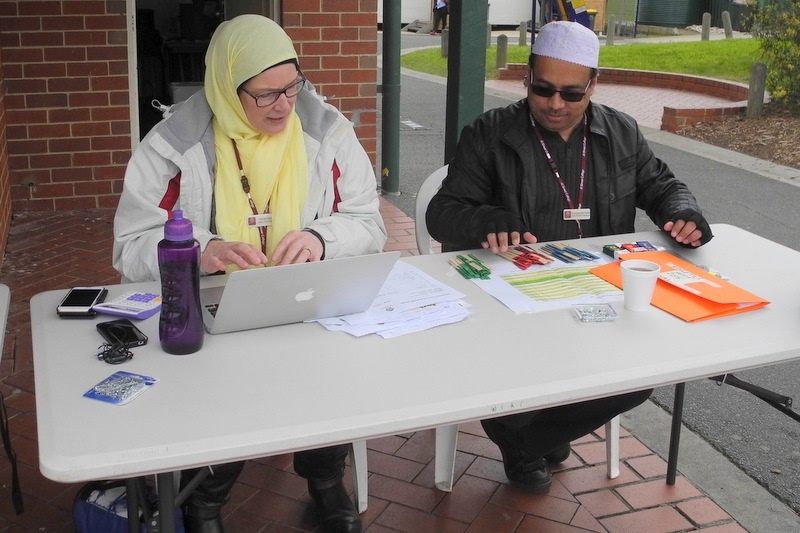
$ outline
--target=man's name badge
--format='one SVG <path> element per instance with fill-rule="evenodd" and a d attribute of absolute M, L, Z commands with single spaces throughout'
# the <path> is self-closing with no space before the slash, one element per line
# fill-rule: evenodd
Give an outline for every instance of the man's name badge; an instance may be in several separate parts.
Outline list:
<path fill-rule="evenodd" d="M 271 226 L 272 222 L 272 214 L 268 213 L 263 214 L 253 215 L 248 215 L 246 218 L 246 225 L 249 227 L 256 227 L 254 228 Z"/>
<path fill-rule="evenodd" d="M 588 208 L 579 208 L 575 209 L 563 209 L 563 220 L 589 220 L 591 216 L 591 210 Z"/>

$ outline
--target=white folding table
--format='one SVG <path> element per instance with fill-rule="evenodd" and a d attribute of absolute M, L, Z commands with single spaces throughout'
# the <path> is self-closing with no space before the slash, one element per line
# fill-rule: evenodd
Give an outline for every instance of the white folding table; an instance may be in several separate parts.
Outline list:
<path fill-rule="evenodd" d="M 101 340 L 94 327 L 104 316 L 91 320 L 67 320 L 56 317 L 55 307 L 66 291 L 48 291 L 31 300 L 40 468 L 45 477 L 64 482 L 161 474 L 203 465 L 229 462 L 436 427 L 677 383 L 800 358 L 800 278 L 797 274 L 800 253 L 730 225 L 713 225 L 715 238 L 700 250 L 671 249 L 690 261 L 718 269 L 736 284 L 772 302 L 765 309 L 698 323 L 687 323 L 659 309 L 631 313 L 616 305 L 619 316 L 613 323 L 580 323 L 569 308 L 518 316 L 449 266 L 447 253 L 402 259 L 466 295 L 471 315 L 462 322 L 387 340 L 374 335 L 360 338 L 328 331 L 316 324 L 298 324 L 206 337 L 202 351 L 186 356 L 168 355 L 158 348 L 157 315 L 138 324 L 151 342 L 135 350 L 134 359 L 118 368 L 98 362 L 94 353 Z M 86 399 L 82 393 L 119 369 L 156 377 L 161 381 L 125 407 Z M 669 239 L 658 231 L 581 240 L 579 247 L 599 251 L 604 243 L 644 240 L 666 244 Z M 156 283 L 109 287 L 109 299 L 129 290 L 159 290 Z"/>

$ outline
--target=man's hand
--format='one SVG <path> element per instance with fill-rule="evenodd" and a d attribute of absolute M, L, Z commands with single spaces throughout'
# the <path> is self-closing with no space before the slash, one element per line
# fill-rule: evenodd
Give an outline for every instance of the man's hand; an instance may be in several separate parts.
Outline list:
<path fill-rule="evenodd" d="M 518 246 L 522 240 L 529 244 L 537 242 L 536 237 L 528 231 L 523 231 L 521 222 L 518 217 L 503 209 L 496 209 L 487 216 L 485 221 L 484 228 L 486 240 L 481 242 L 483 249 L 489 249 L 494 253 L 499 253 L 507 251 L 510 246 Z"/>
<path fill-rule="evenodd" d="M 680 212 L 675 215 L 674 219 L 665 223 L 663 230 L 670 233 L 670 236 L 677 242 L 686 246 L 698 247 L 710 241 L 713 236 L 709 225 L 701 213 L 688 209 Z"/>
<path fill-rule="evenodd" d="M 220 271 L 225 271 L 229 264 L 234 264 L 240 268 L 245 269 L 254 265 L 262 265 L 267 263 L 267 259 L 265 255 L 254 246 L 243 242 L 228 242 L 216 239 L 208 242 L 205 249 L 201 255 L 201 267 L 204 272 L 209 274 Z"/>
<path fill-rule="evenodd" d="M 314 234 L 308 231 L 298 231 L 294 230 L 289 232 L 278 244 L 273 253 L 270 259 L 274 264 L 281 265 L 311 261 L 319 261 L 324 251 L 322 243 Z"/>

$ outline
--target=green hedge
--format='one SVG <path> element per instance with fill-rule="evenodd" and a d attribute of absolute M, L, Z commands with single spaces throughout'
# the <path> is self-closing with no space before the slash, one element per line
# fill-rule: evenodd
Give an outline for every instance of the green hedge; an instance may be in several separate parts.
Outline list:
<path fill-rule="evenodd" d="M 784 103 L 796 112 L 800 112 L 800 0 L 774 0 L 770 2 L 759 2 L 754 11 L 753 20 L 753 32 L 759 39 L 763 58 L 767 68 L 766 87 L 774 101 Z"/>

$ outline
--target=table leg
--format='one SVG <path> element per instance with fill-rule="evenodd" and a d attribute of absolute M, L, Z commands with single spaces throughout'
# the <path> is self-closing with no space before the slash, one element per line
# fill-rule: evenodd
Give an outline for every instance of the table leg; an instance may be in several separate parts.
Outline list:
<path fill-rule="evenodd" d="M 157 474 L 157 478 L 159 509 L 159 520 L 160 524 L 159 533 L 175 533 L 175 498 L 176 494 L 174 477 L 172 472 Z"/>
<path fill-rule="evenodd" d="M 139 533 L 140 531 L 138 516 L 139 505 L 138 479 L 130 478 L 125 480 L 126 494 L 126 502 L 128 510 L 128 533 Z"/>
<path fill-rule="evenodd" d="M 685 391 L 685 383 L 679 383 L 675 385 L 674 400 L 671 431 L 668 458 L 666 481 L 667 485 L 674 485 L 676 480 L 677 464 L 678 455 L 682 422 L 682 415 Z"/>

